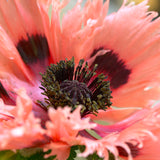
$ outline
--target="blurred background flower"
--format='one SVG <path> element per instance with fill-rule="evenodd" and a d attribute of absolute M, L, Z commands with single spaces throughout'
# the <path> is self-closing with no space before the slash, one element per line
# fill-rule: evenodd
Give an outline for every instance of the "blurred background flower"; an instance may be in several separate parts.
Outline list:
<path fill-rule="evenodd" d="M 160 15 L 160 1 L 158 0 L 149 0 L 148 5 L 149 3 L 150 8 L 148 9 L 150 10 L 154 11 L 153 10 L 158 12 Z M 110 0 L 110 6 L 111 4 L 110 11 L 111 12 L 116 11 L 121 5 L 122 4 L 122 0 Z M 141 2 L 144 0 L 128 0 L 128 2 L 135 2 L 136 4 Z M 107 0 L 103 0 L 105 1 Z"/>
<path fill-rule="evenodd" d="M 124 0 L 110 0 L 109 14 L 110 13 L 111 13 L 118 10 L 120 7 L 123 1 Z M 153 10 L 158 12 L 160 15 L 160 1 L 158 0 L 149 0 L 148 5 L 150 6 L 149 10 L 153 11 Z M 76 1 L 71 1 L 67 7 L 65 7 L 64 11 L 66 11 L 71 8 L 73 8 L 76 3 Z M 141 2 L 144 0 L 128 0 L 128 2 L 135 2 L 136 4 Z M 85 4 L 86 0 L 83 0 L 83 5 Z M 106 0 L 104 0 L 105 3 Z"/>

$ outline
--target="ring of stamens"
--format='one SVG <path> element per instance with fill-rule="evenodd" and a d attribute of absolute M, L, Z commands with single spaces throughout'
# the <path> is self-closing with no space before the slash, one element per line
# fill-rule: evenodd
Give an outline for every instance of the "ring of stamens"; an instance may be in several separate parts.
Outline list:
<path fill-rule="evenodd" d="M 46 96 L 45 100 L 48 104 L 47 107 L 52 107 L 56 108 L 60 106 L 62 107 L 67 106 L 71 106 L 73 111 L 76 109 L 77 105 L 82 105 L 81 114 L 81 116 L 83 116 L 90 113 L 96 114 L 97 113 L 99 109 L 106 110 L 111 104 L 110 100 L 111 96 L 110 85 L 109 81 L 106 81 L 107 77 L 103 74 L 102 73 L 97 76 L 96 73 L 97 65 L 95 65 L 90 71 L 87 61 L 84 65 L 84 59 L 80 60 L 79 64 L 75 69 L 74 58 L 70 59 L 72 60 L 66 60 L 58 62 L 60 63 L 50 65 L 44 74 L 40 74 L 42 75 L 41 87 L 39 87 L 43 90 L 42 94 Z"/>

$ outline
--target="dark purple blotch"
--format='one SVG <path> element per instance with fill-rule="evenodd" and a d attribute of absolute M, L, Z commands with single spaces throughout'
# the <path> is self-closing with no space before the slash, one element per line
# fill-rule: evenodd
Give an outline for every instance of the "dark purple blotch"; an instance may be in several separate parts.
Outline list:
<path fill-rule="evenodd" d="M 103 73 L 107 75 L 108 75 L 110 81 L 110 85 L 112 89 L 116 89 L 125 84 L 128 82 L 130 74 L 131 74 L 131 69 L 128 68 L 124 60 L 120 58 L 118 54 L 113 52 L 112 50 L 108 51 L 107 49 L 106 52 L 106 53 L 102 55 L 97 56 L 94 61 L 92 65 L 91 66 L 92 69 L 95 64 L 99 64 L 98 65 L 97 73 Z M 95 49 L 91 55 L 92 58 L 98 51 L 103 50 L 103 47 L 98 48 L 100 49 Z"/>

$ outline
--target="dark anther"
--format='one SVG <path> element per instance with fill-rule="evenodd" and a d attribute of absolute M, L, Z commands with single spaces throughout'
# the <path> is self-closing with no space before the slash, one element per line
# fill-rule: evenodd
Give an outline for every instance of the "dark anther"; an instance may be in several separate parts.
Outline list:
<path fill-rule="evenodd" d="M 75 69 L 74 59 L 72 58 L 71 60 L 61 61 L 60 62 L 56 64 L 52 64 L 48 68 L 44 74 L 42 74 L 42 81 L 41 83 L 42 87 L 39 87 L 43 90 L 43 94 L 48 98 L 45 99 L 48 104 L 48 107 L 52 107 L 56 108 L 60 106 L 62 107 L 66 106 L 70 106 L 72 107 L 72 111 L 76 109 L 77 105 L 81 105 L 83 106 L 81 110 L 81 116 L 83 116 L 87 114 L 92 113 L 96 114 L 100 108 L 101 109 L 106 110 L 111 104 L 110 100 L 111 96 L 110 86 L 108 81 L 106 81 L 106 76 L 102 74 L 96 76 L 95 72 L 97 68 L 96 64 L 91 71 L 89 68 L 87 62 L 84 65 L 84 60 L 80 60 L 79 64 Z"/>

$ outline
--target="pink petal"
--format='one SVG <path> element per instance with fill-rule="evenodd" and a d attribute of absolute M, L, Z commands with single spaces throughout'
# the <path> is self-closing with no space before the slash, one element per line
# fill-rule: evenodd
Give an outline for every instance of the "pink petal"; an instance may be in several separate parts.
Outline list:
<path fill-rule="evenodd" d="M 101 126 L 101 129 L 98 125 L 98 134 L 103 136 L 102 137 L 102 138 L 98 140 L 92 139 L 87 139 L 87 137 L 79 137 L 81 144 L 85 145 L 86 146 L 86 150 L 81 154 L 78 156 L 83 156 L 85 157 L 90 154 L 91 154 L 96 151 L 99 156 L 102 157 L 108 158 L 108 152 L 105 151 L 108 150 L 118 159 L 118 156 L 125 158 L 132 159 L 132 158 L 137 159 L 145 159 L 148 155 L 149 159 L 156 159 L 159 157 L 159 153 L 156 147 L 159 147 L 159 136 L 160 124 L 159 126 L 160 120 L 160 105 L 159 101 L 158 103 L 147 109 L 145 109 L 138 111 L 128 118 L 121 121 L 110 126 Z M 106 133 L 103 132 L 103 128 L 107 130 L 107 127 L 113 131 L 111 132 L 110 130 L 110 134 Z M 123 127 L 125 128 L 119 130 L 118 131 L 119 127 Z M 111 113 L 115 111 L 115 113 L 117 113 L 115 109 Z"/>
<path fill-rule="evenodd" d="M 119 62 L 124 62 L 125 67 L 131 72 L 127 78 L 124 84 L 117 88 L 112 90 L 113 104 L 118 107 L 128 107 L 128 104 L 133 103 L 129 107 L 136 107 L 134 106 L 142 107 L 149 105 L 155 100 L 159 99 L 159 77 L 157 73 L 160 67 L 158 60 L 159 60 L 159 29 L 160 19 L 158 18 L 152 22 L 153 18 L 157 16 L 157 12 L 148 12 L 147 0 L 137 5 L 130 4 L 126 5 L 126 0 L 117 12 L 107 16 L 106 15 L 108 8 L 108 0 L 104 5 L 101 0 L 94 1 L 87 1 L 85 6 L 80 12 L 80 6 L 78 2 L 75 6 L 63 19 L 62 27 L 60 27 L 59 12 L 63 5 L 57 9 L 53 9 L 52 24 L 52 37 L 54 37 L 52 41 L 55 46 L 52 48 L 55 52 L 57 60 L 60 60 L 63 55 L 66 58 L 70 58 L 74 55 L 76 63 L 82 58 L 89 60 L 94 51 L 101 48 L 113 51 L 117 55 Z M 78 23 L 70 23 L 76 20 L 78 20 Z M 98 52 L 95 57 L 98 57 Z M 118 82 L 118 77 L 115 81 Z M 83 25 L 83 27 L 79 27 Z M 105 64 L 104 60 L 103 64 Z"/>
<path fill-rule="evenodd" d="M 160 131 L 159 129 L 155 129 L 154 133 L 153 131 L 154 135 L 158 138 L 158 141 L 154 141 L 148 138 L 145 139 L 143 143 L 143 147 L 139 150 L 139 154 L 136 158 L 135 156 L 135 160 L 150 159 L 154 160 L 158 160 L 160 156 L 159 150 L 160 146 L 159 140 L 160 138 Z"/>
<path fill-rule="evenodd" d="M 115 123 L 123 120 L 127 118 L 137 112 L 141 110 L 141 108 L 136 107 L 120 108 L 112 107 L 114 108 L 110 108 L 105 111 L 99 110 L 97 115 L 96 116 L 92 114 L 87 115 L 86 117 L 90 117 L 93 121 L 99 121 L 97 120 L 104 121 L 105 121 L 110 124 L 115 124 Z"/>
<path fill-rule="evenodd" d="M 81 119 L 80 112 L 81 107 L 80 106 L 72 113 L 70 113 L 71 109 L 68 107 L 63 108 L 59 108 L 56 110 L 55 110 L 52 108 L 49 109 L 49 116 L 51 121 L 46 122 L 47 135 L 52 139 L 52 142 L 48 145 L 45 146 L 46 149 L 52 149 L 53 152 L 52 151 L 51 155 L 53 154 L 53 156 L 55 152 L 59 147 L 59 151 L 61 150 L 60 146 L 62 146 L 62 150 L 66 148 L 66 152 L 64 152 L 64 155 L 68 155 L 68 151 L 71 146 L 80 144 L 80 142 L 79 138 L 77 138 L 79 131 L 92 128 L 96 126 L 97 125 L 89 122 L 89 118 Z M 62 156 L 62 152 L 57 152 L 57 156 L 60 157 Z"/>
<path fill-rule="evenodd" d="M 53 139 L 53 141 L 63 141 L 69 143 L 68 140 L 69 139 L 73 138 L 73 139 L 77 136 L 78 132 L 84 129 L 87 129 L 95 127 L 95 124 L 91 124 L 89 121 L 89 118 L 81 119 L 80 112 L 80 107 L 79 107 L 72 113 L 70 113 L 71 108 L 65 107 L 67 108 L 59 108 L 56 110 L 55 110 L 52 108 L 49 109 L 49 116 L 51 121 L 46 122 L 46 127 L 48 130 L 48 135 L 50 135 Z"/>
<path fill-rule="evenodd" d="M 99 124 L 93 129 L 102 137 L 110 133 L 116 132 L 120 132 L 136 123 L 136 122 L 140 122 L 139 121 L 144 119 L 146 115 L 148 115 L 149 110 L 145 109 L 141 109 L 143 110 L 137 111 L 137 112 L 122 120 L 114 124 L 110 125 L 101 125 Z"/>
<path fill-rule="evenodd" d="M 30 73 L 25 66 L 20 57 L 19 54 L 16 49 L 13 43 L 6 33 L 4 29 L 1 26 L 0 28 L 0 60 L 1 64 L 0 69 L 1 69 L 0 74 L 1 78 L 8 78 L 8 73 L 13 74 L 18 77 L 18 78 L 23 80 L 26 81 L 32 82 L 33 81 L 32 77 Z"/>
<path fill-rule="evenodd" d="M 26 95 L 25 90 L 22 89 L 18 91 L 18 95 L 16 103 L 16 106 L 12 106 L 11 105 L 10 110 L 8 105 L 4 110 L 5 110 L 9 112 L 9 114 L 8 114 L 4 112 L 4 114 L 8 115 L 11 114 L 13 118 L 9 119 L 4 119 L 6 120 L 1 121 L 0 132 L 0 138 L 2 143 L 0 144 L 0 148 L 1 150 L 14 149 L 19 149 L 29 147 L 33 147 L 38 145 L 41 144 L 41 145 L 48 142 L 49 140 L 48 138 L 44 136 L 45 133 L 43 129 L 41 128 L 40 119 L 34 117 L 33 113 L 31 112 L 32 110 L 32 102 L 30 98 Z M 14 107 L 13 110 L 11 107 Z"/>

